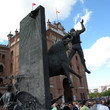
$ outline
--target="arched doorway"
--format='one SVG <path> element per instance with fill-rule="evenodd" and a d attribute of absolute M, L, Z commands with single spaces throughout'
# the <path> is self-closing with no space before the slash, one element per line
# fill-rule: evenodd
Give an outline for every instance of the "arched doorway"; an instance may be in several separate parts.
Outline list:
<path fill-rule="evenodd" d="M 64 94 L 64 95 L 65 102 L 72 102 L 73 98 L 72 95 L 72 91 L 69 85 L 68 79 L 66 77 L 63 81 Z"/>

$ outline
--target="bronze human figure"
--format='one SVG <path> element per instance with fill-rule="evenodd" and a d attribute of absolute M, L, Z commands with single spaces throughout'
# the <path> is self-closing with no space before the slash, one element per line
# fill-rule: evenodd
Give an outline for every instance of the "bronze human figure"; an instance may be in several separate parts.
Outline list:
<path fill-rule="evenodd" d="M 3 108 L 6 108 L 8 110 L 37 110 L 37 109 L 41 110 L 45 110 L 43 106 L 38 100 L 38 99 L 29 93 L 24 91 L 18 91 L 16 87 L 16 89 L 17 90 L 13 91 L 17 93 L 15 94 L 11 91 L 12 87 L 13 86 L 7 85 L 6 87 L 6 91 L 0 99 L 0 102 L 1 100 L 4 104 Z"/>
<path fill-rule="evenodd" d="M 1 101 L 5 104 L 4 105 L 3 107 L 9 110 L 22 110 L 21 106 L 19 106 L 15 99 L 16 99 L 15 96 L 15 94 L 11 92 L 12 86 L 13 85 L 6 85 L 6 91 L 2 96 L 0 99 L 0 103 Z"/>
<path fill-rule="evenodd" d="M 79 55 L 82 63 L 84 67 L 85 71 L 85 72 L 90 73 L 90 72 L 87 68 L 85 62 L 83 51 L 81 46 L 80 35 L 82 33 L 86 30 L 85 29 L 83 22 L 84 24 L 84 22 L 83 18 L 81 22 L 80 22 L 82 29 L 80 30 L 75 30 L 73 27 L 68 34 L 61 39 L 64 40 L 72 37 L 71 44 L 72 42 L 72 49 L 70 54 L 69 57 L 70 63 L 71 61 L 71 60 L 75 53 L 78 52 Z"/>

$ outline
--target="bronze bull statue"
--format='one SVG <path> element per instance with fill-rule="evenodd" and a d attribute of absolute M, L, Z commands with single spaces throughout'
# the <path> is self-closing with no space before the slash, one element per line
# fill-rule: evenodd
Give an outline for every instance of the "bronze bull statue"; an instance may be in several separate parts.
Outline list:
<path fill-rule="evenodd" d="M 79 78 L 81 79 L 82 77 L 73 70 L 70 68 L 69 63 L 70 65 L 69 58 L 67 56 L 66 51 L 69 49 L 68 44 L 71 40 L 71 39 L 69 40 L 63 40 L 58 42 L 51 47 L 48 52 L 49 64 L 49 77 L 51 77 L 59 75 L 63 75 L 67 76 L 68 80 L 69 83 L 71 88 L 73 88 L 72 82 L 70 78 L 70 74 L 69 72 L 73 73 L 75 75 Z"/>

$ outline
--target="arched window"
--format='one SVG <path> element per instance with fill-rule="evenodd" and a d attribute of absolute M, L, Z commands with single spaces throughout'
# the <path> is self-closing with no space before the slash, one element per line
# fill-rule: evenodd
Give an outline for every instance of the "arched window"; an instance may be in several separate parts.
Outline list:
<path fill-rule="evenodd" d="M 75 58 L 76 56 L 76 61 L 78 61 L 78 57 L 76 55 Z"/>
<path fill-rule="evenodd" d="M 50 95 L 51 99 L 53 99 L 53 94 L 51 92 Z"/>
<path fill-rule="evenodd" d="M 13 58 L 13 51 L 11 51 L 11 58 Z"/>
<path fill-rule="evenodd" d="M 78 73 L 80 73 L 80 69 L 78 65 L 77 67 Z"/>
<path fill-rule="evenodd" d="M 13 71 L 13 64 L 11 62 L 10 68 L 10 72 L 12 75 Z"/>
<path fill-rule="evenodd" d="M 5 59 L 5 54 L 2 54 L 2 59 Z"/>
<path fill-rule="evenodd" d="M 3 72 L 3 68 L 4 69 L 2 64 L 1 66 L 0 64 L 0 72 Z"/>
<path fill-rule="evenodd" d="M 0 83 L 4 82 L 3 81 L 3 78 L 0 78 Z"/>
<path fill-rule="evenodd" d="M 0 54 L 0 60 L 1 58 L 1 52 Z"/>

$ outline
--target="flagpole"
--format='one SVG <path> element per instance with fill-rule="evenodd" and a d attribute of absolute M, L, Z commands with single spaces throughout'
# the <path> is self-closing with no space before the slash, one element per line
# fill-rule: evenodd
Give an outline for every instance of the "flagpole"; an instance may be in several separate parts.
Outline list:
<path fill-rule="evenodd" d="M 33 10 L 33 6 L 37 5 L 34 3 L 32 3 L 32 12 Z"/>
<path fill-rule="evenodd" d="M 56 14 L 57 24 L 58 22 L 58 13 L 56 13 Z"/>
<path fill-rule="evenodd" d="M 56 14 L 57 24 L 58 22 L 58 17 L 57 8 L 56 10 Z"/>
<path fill-rule="evenodd" d="M 33 5 L 32 7 L 32 12 L 33 10 Z"/>

